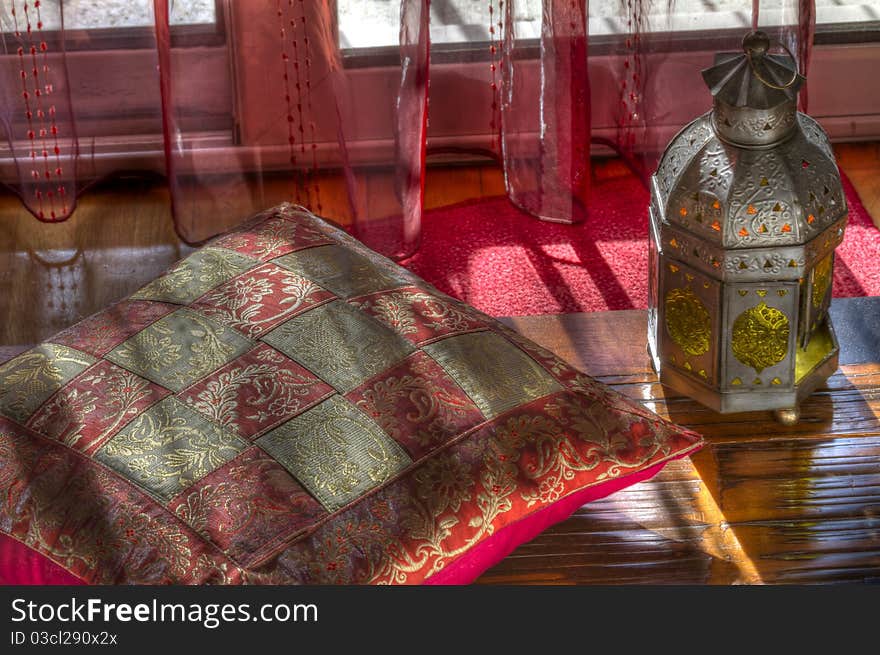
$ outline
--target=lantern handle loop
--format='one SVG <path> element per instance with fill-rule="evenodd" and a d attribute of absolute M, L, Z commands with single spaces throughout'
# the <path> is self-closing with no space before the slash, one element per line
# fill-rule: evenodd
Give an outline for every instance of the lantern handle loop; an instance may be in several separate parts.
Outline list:
<path fill-rule="evenodd" d="M 789 81 L 782 85 L 775 84 L 764 78 L 759 71 L 752 56 L 759 57 L 763 57 L 769 48 L 769 37 L 763 32 L 757 30 L 746 35 L 743 39 L 743 48 L 751 69 L 756 78 L 766 86 L 776 90 L 785 90 L 794 85 L 799 76 L 798 70 L 794 70 L 792 77 Z M 791 51 L 785 44 L 780 41 L 778 45 L 788 54 L 792 61 L 796 63 L 796 59 Z"/>

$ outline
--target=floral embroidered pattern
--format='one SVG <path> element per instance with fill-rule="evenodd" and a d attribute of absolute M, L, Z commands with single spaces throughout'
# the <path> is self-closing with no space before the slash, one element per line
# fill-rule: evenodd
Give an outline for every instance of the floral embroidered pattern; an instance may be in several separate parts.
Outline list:
<path fill-rule="evenodd" d="M 280 267 L 268 264 L 236 277 L 197 300 L 191 305 L 206 315 L 231 325 L 250 338 L 255 338 L 283 321 L 334 297 L 315 283 Z"/>
<path fill-rule="evenodd" d="M 169 394 L 170 392 L 130 372 L 105 361 L 101 361 L 59 391 L 34 414 L 28 422 L 27 426 L 86 454 L 92 454 L 107 440 L 132 418 Z"/>
<path fill-rule="evenodd" d="M 268 345 L 263 343 L 178 395 L 181 400 L 214 422 L 242 437 L 253 438 L 259 435 L 332 394 L 334 389 Z"/>
<path fill-rule="evenodd" d="M 158 321 L 123 343 L 105 356 L 109 360 L 140 375 L 172 390 L 178 391 L 226 363 L 252 346 L 252 342 L 231 329 L 220 324 L 189 309 L 182 308 Z"/>
<path fill-rule="evenodd" d="M 398 444 L 390 438 L 372 421 L 339 396 L 334 396 L 262 437 L 256 443 L 271 454 L 286 468 L 328 509 L 332 511 L 355 499 L 403 469 L 410 463 L 410 459 Z"/>
<path fill-rule="evenodd" d="M 486 324 L 466 308 L 416 288 L 409 288 L 386 292 L 382 292 L 363 298 L 351 301 L 353 305 L 373 316 L 393 330 L 416 344 L 421 344 L 448 334 L 485 329 Z"/>
<path fill-rule="evenodd" d="M 328 237 L 300 222 L 277 216 L 255 225 L 249 230 L 235 233 L 218 239 L 213 245 L 236 251 L 264 261 L 304 248 L 333 243 Z"/>
<path fill-rule="evenodd" d="M 547 372 L 525 353 L 495 332 L 485 331 L 451 337 L 423 347 L 469 395 L 487 418 L 492 418 L 521 404 L 556 391 L 561 387 Z"/>
<path fill-rule="evenodd" d="M 184 521 L 216 544 L 233 559 L 245 564 L 258 559 L 262 551 L 279 539 L 292 537 L 326 515 L 325 511 L 284 468 L 258 448 L 252 447 L 222 467 L 201 480 L 175 499 L 169 507 Z"/>
<path fill-rule="evenodd" d="M 94 356 L 100 357 L 132 335 L 138 333 L 153 322 L 175 310 L 176 306 L 157 302 L 137 301 L 123 301 L 102 312 L 88 318 L 54 337 L 53 342 L 71 347 Z"/>
<path fill-rule="evenodd" d="M 175 398 L 170 397 L 145 412 L 126 426 L 96 453 L 95 458 L 114 469 L 163 500 L 168 500 L 248 447 L 245 442 L 201 417 Z"/>
<path fill-rule="evenodd" d="M 276 579 L 306 583 L 417 583 L 434 574 L 475 545 L 524 515 L 553 503 L 574 490 L 620 476 L 698 446 L 698 438 L 668 427 L 658 430 L 641 420 L 582 407 L 563 392 L 516 409 L 496 424 L 485 427 L 469 438 L 424 461 L 421 465 L 360 504 L 347 509 L 332 522 L 323 524 L 316 532 L 290 545 L 275 561 L 265 563 Z"/>
<path fill-rule="evenodd" d="M 327 245 L 300 251 L 275 259 L 274 263 L 284 267 L 303 277 L 317 281 L 325 288 L 341 298 L 349 298 L 377 291 L 403 286 L 412 282 L 412 276 L 397 266 L 395 270 L 376 267 L 369 258 L 353 250 L 334 245 Z"/>
<path fill-rule="evenodd" d="M 231 278 L 257 265 L 258 261 L 237 252 L 215 247 L 207 247 L 192 254 L 163 276 L 151 282 L 130 297 L 135 300 L 151 300 L 182 304 L 191 302 L 209 290 Z"/>
<path fill-rule="evenodd" d="M 407 450 L 413 458 L 418 458 L 470 427 L 483 421 L 483 417 L 476 405 L 436 362 L 424 353 L 415 353 L 402 363 L 345 396 L 374 420 Z"/>
<path fill-rule="evenodd" d="M 410 343 L 370 317 L 341 301 L 334 301 L 303 314 L 283 324 L 265 336 L 263 340 L 295 360 L 332 385 L 341 392 L 349 391 L 367 379 L 405 358 L 414 348 Z"/>
<path fill-rule="evenodd" d="M 33 436 L 0 417 L 0 490 L 0 530 L 50 558 L 90 584 L 158 584 L 172 580 L 194 584 L 240 582 L 243 577 L 240 570 L 221 554 L 208 547 L 198 535 L 181 522 L 169 521 L 167 513 L 150 498 L 122 479 L 84 459 L 69 456 L 63 446 Z"/>
<path fill-rule="evenodd" d="M 91 356 L 64 346 L 49 343 L 43 344 L 23 353 L 0 366 L 0 414 L 23 423 L 42 403 L 71 379 L 95 361 Z"/>

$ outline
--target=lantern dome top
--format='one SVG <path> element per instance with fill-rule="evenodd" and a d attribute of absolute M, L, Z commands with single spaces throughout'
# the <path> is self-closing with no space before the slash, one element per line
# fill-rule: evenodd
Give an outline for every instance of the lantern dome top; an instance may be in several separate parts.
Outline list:
<path fill-rule="evenodd" d="M 796 114 L 790 137 L 771 148 L 752 149 L 735 147 L 719 136 L 712 111 L 686 126 L 670 143 L 654 176 L 654 211 L 663 222 L 681 229 L 716 247 L 724 249 L 760 248 L 803 245 L 828 229 L 846 214 L 847 208 L 841 180 L 827 135 L 813 119 L 803 114 Z"/>
<path fill-rule="evenodd" d="M 702 71 L 703 78 L 715 99 L 732 107 L 747 107 L 752 109 L 767 110 L 786 102 L 795 101 L 799 89 L 806 79 L 797 72 L 796 63 L 790 54 L 769 54 L 770 40 L 764 32 L 754 31 L 743 38 L 743 53 L 720 53 L 716 56 L 715 65 Z"/>

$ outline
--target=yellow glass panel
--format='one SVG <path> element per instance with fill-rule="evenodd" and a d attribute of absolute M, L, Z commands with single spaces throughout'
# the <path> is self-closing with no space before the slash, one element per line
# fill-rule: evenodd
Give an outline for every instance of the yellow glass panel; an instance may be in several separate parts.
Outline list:
<path fill-rule="evenodd" d="M 834 348 L 834 344 L 828 327 L 826 323 L 822 323 L 813 334 L 805 349 L 797 348 L 796 353 L 795 378 L 796 384 L 828 356 Z"/>

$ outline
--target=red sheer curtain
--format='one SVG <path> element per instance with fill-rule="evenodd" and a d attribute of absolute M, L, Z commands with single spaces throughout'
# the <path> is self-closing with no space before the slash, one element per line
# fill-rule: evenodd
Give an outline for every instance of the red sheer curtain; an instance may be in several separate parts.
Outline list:
<path fill-rule="evenodd" d="M 183 240 L 196 244 L 279 200 L 288 200 L 346 224 L 369 245 L 399 260 L 417 250 L 423 209 L 426 160 L 432 153 L 467 152 L 491 156 L 503 166 L 509 200 L 537 218 L 564 223 L 602 218 L 590 215 L 590 147 L 597 142 L 611 147 L 647 179 L 670 133 L 653 127 L 683 123 L 681 105 L 707 110 L 709 97 L 683 99 L 678 89 L 682 76 L 697 76 L 700 67 L 711 65 L 711 52 L 702 52 L 683 64 L 663 27 L 673 9 L 647 0 L 621 0 L 619 38 L 608 40 L 600 54 L 590 57 L 588 6 L 585 0 L 545 0 L 537 40 L 517 33 L 517 0 L 486 0 L 488 55 L 478 58 L 465 48 L 459 58 L 446 51 L 440 64 L 432 60 L 430 0 L 401 0 L 397 57 L 367 66 L 347 67 L 340 52 L 335 0 L 256 0 L 222 3 L 226 38 L 220 54 L 206 47 L 174 43 L 167 0 L 153 0 L 154 27 L 138 42 L 138 74 L 131 74 L 131 89 L 119 88 L 113 105 L 121 118 L 135 116 L 138 135 L 161 134 L 161 157 L 143 158 L 136 166 L 168 175 L 176 229 Z M 72 39 L 81 47 L 83 35 L 64 28 L 65 2 L 59 2 L 58 28 L 47 29 L 41 16 L 47 9 L 38 1 L 11 0 L 4 18 L 0 78 L 3 179 L 34 216 L 44 221 L 62 221 L 74 211 L 77 197 L 92 180 L 107 172 L 101 130 L 116 124 L 95 111 L 94 83 L 118 53 L 71 51 Z M 797 55 L 802 72 L 807 70 L 815 22 L 814 0 L 783 0 L 781 18 L 768 29 Z M 230 104 L 230 125 L 208 129 L 208 91 L 219 89 Z M 485 114 L 486 139 L 462 132 L 458 118 Z M 737 48 L 739 36 L 712 41 L 712 50 Z M 227 63 L 228 79 L 219 80 L 211 66 L 219 56 Z M 754 0 L 752 22 L 763 27 L 758 0 Z M 445 118 L 429 109 L 446 106 Z"/>

